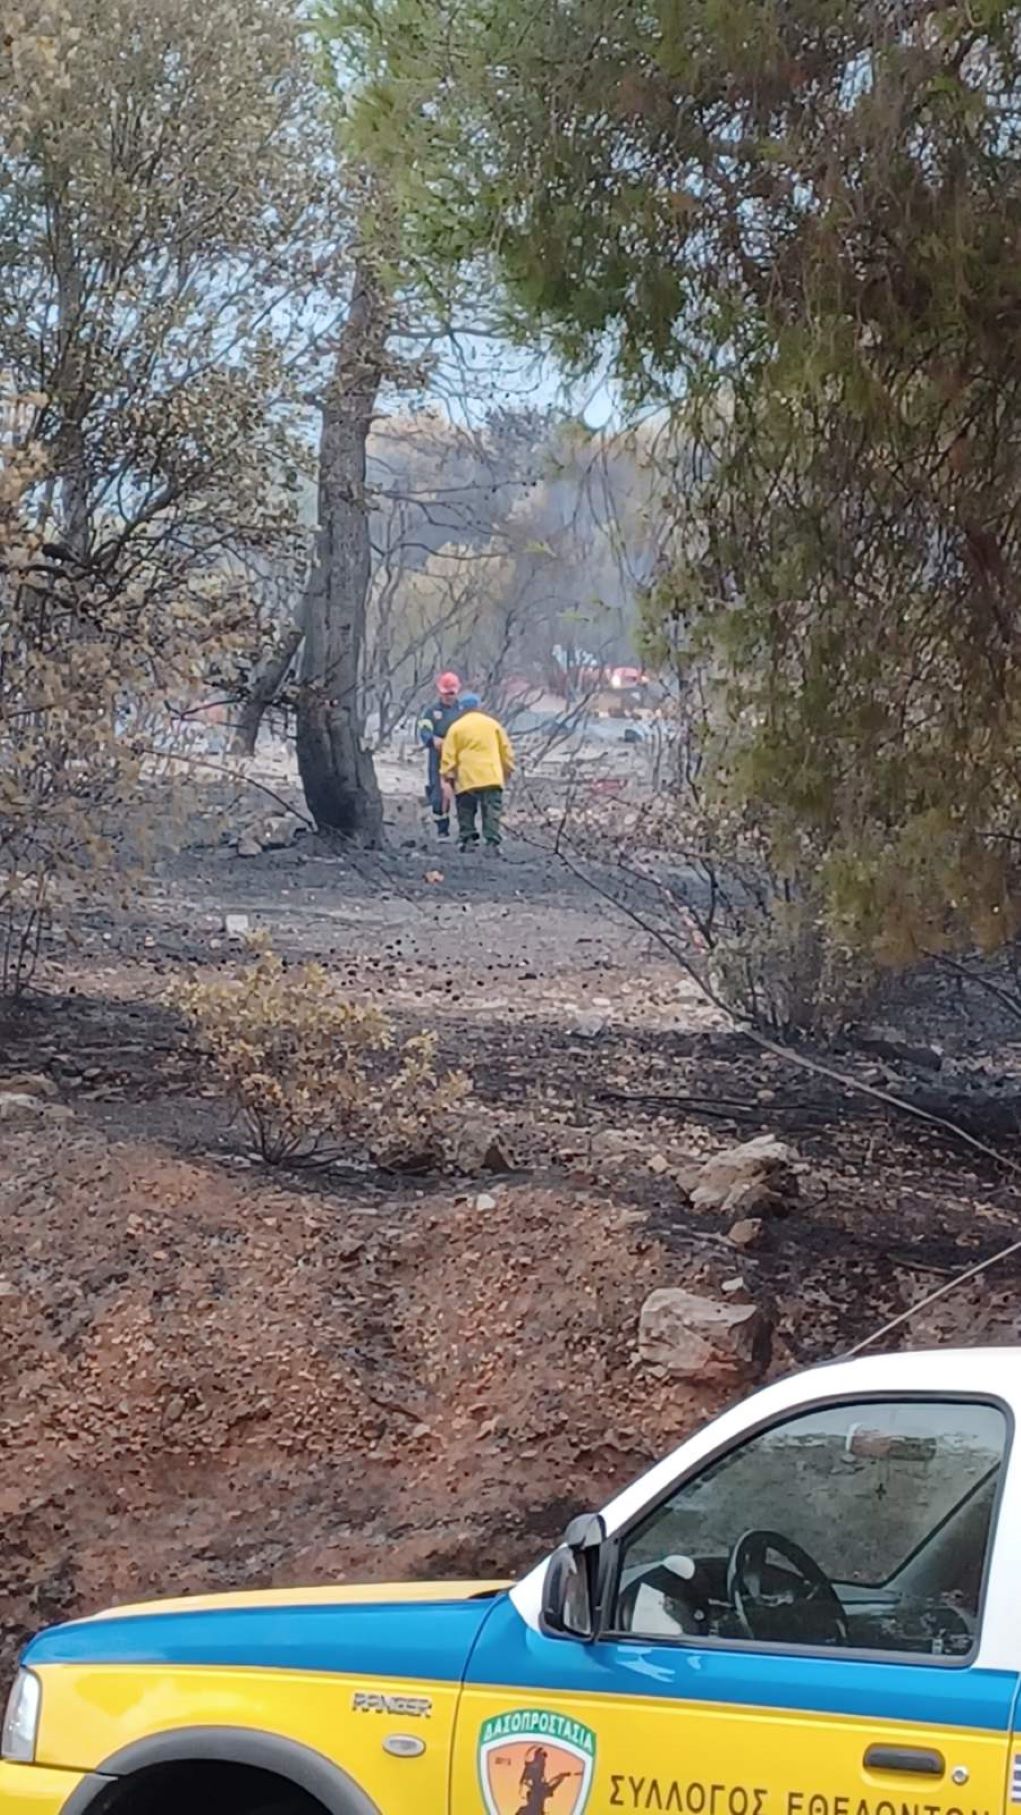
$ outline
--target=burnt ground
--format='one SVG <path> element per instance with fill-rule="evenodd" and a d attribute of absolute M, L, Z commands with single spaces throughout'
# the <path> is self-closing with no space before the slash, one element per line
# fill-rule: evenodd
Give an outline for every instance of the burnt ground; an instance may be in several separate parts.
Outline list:
<path fill-rule="evenodd" d="M 1014 1109 L 973 1080 L 1017 1069 L 1011 1018 L 976 1029 L 956 991 L 930 980 L 898 1012 L 955 1049 L 956 1085 L 852 1049 L 826 1061 L 873 1085 L 961 1116 L 1001 1158 L 971 1152 L 955 1134 L 767 1052 L 728 1027 L 660 948 L 555 861 L 519 844 L 498 864 L 399 843 L 389 857 L 353 862 L 310 841 L 245 862 L 217 845 L 162 857 L 143 900 L 115 915 L 92 914 L 58 929 L 32 997 L 0 1024 L 1 1076 L 45 1072 L 68 1115 L 4 1128 L 0 1153 L 0 1448 L 0 1626 L 8 1649 L 33 1625 L 129 1597 L 208 1586 L 326 1580 L 336 1576 L 511 1572 L 535 1558 L 574 1509 L 598 1501 L 737 1389 L 722 1380 L 684 1389 L 638 1363 L 634 1341 L 641 1301 L 656 1285 L 683 1284 L 760 1300 L 776 1316 L 774 1371 L 842 1352 L 954 1273 L 1021 1236 Z M 399 1178 L 351 1168 L 307 1174 L 262 1169 L 162 995 L 183 965 L 213 970 L 243 957 L 223 931 L 224 912 L 243 912 L 289 956 L 317 955 L 355 994 L 384 1004 L 403 1030 L 434 1029 L 443 1058 L 471 1070 L 478 1105 L 508 1153 L 506 1173 L 481 1179 Z M 792 1143 L 800 1159 L 799 1191 L 752 1251 L 734 1249 L 722 1219 L 694 1213 L 683 1186 L 686 1167 L 725 1144 L 769 1131 Z M 922 1315 L 892 1340 L 1017 1340 L 1017 1258 Z"/>

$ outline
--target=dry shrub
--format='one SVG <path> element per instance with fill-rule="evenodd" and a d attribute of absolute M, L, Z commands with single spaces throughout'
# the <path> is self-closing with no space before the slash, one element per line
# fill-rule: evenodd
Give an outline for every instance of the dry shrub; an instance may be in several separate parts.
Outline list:
<path fill-rule="evenodd" d="M 423 1034 L 399 1043 L 387 1016 L 378 1008 L 345 999 L 321 964 L 288 965 L 266 942 L 254 942 L 255 961 L 226 976 L 177 983 L 168 994 L 168 1001 L 186 1016 L 213 1063 L 230 1101 L 243 1115 L 267 1164 L 368 1157 L 383 1165 L 412 1170 L 447 1164 L 453 1150 L 451 1115 L 471 1094 L 471 1080 L 462 1073 L 437 1073 L 435 1037 Z"/>

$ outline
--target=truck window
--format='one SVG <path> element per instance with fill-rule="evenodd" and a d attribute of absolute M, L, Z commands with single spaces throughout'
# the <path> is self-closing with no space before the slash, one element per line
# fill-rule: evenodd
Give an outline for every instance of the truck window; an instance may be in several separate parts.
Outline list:
<path fill-rule="evenodd" d="M 1008 1423 L 1000 1407 L 980 1402 L 893 1400 L 822 1407 L 761 1430 L 684 1483 L 631 1533 L 622 1548 L 613 1624 L 617 1631 L 636 1636 L 750 1641 L 776 1645 L 830 1646 L 965 1659 L 975 1648 L 996 1491 L 1006 1449 Z"/>

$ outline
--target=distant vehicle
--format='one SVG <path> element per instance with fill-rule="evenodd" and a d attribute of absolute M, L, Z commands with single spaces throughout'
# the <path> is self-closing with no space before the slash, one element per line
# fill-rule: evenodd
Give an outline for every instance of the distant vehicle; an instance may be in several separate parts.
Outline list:
<path fill-rule="evenodd" d="M 573 1521 L 561 1546 L 513 1587 L 483 1582 L 230 1594 L 135 1606 L 45 1631 L 28 1646 L 7 1707 L 0 1769 L 0 1815 L 535 1815 L 604 1815 L 609 1810 L 680 1811 L 682 1815 L 1002 1815 L 1021 1801 L 1021 1627 L 1021 1459 L 1013 1440 L 1021 1408 L 1021 1348 L 882 1355 L 820 1368 L 771 1385 L 720 1416 L 597 1513 Z"/>

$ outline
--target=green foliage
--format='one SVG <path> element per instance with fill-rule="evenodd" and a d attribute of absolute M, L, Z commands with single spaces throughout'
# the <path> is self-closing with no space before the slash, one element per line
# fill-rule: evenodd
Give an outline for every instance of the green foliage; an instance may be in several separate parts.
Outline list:
<path fill-rule="evenodd" d="M 753 812 L 775 862 L 795 851 L 819 888 L 833 932 L 894 963 L 946 945 L 997 942 L 1018 926 L 1021 512 L 1021 5 L 1000 0 L 900 10 L 858 0 L 579 0 L 538 11 L 527 27 L 493 1 L 382 0 L 336 14 L 364 78 L 349 130 L 395 169 L 420 255 L 446 268 L 467 257 L 496 265 L 517 323 L 552 334 L 568 358 L 590 361 L 610 347 L 627 393 L 665 409 L 692 449 L 688 481 L 675 495 L 668 548 L 647 614 L 649 646 L 712 682 L 719 737 L 711 785 L 719 802 Z"/>

